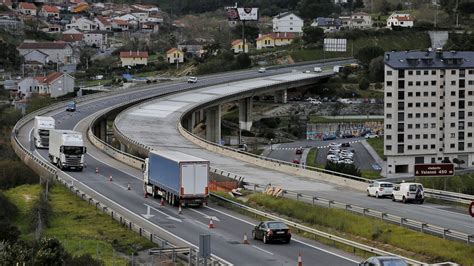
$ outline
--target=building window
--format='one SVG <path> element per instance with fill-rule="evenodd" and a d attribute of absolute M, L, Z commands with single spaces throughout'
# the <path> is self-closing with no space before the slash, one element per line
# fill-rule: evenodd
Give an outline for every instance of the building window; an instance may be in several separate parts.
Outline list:
<path fill-rule="evenodd" d="M 409 108 L 413 107 L 413 103 L 409 102 L 408 104 L 408 108 Z"/>
<path fill-rule="evenodd" d="M 455 102 L 451 102 L 450 105 L 450 106 L 454 107 L 455 106 Z"/>
<path fill-rule="evenodd" d="M 415 150 L 419 150 L 420 149 L 420 145 L 415 145 Z"/>
<path fill-rule="evenodd" d="M 415 139 L 420 139 L 420 134 L 416 134 L 415 137 Z"/>
<path fill-rule="evenodd" d="M 412 124 L 409 124 L 407 125 L 408 129 L 412 129 L 413 124 L 412 126 Z"/>
<path fill-rule="evenodd" d="M 413 114 L 412 113 L 408 113 L 407 117 L 408 115 L 408 118 L 412 118 L 413 116 Z"/>
<path fill-rule="evenodd" d="M 412 135 L 410 134 L 411 135 L 407 135 L 407 137 L 410 141 L 412 139 Z"/>
<path fill-rule="evenodd" d="M 456 75 L 456 70 L 451 70 L 451 74 L 454 75 Z"/>
<path fill-rule="evenodd" d="M 428 123 L 424 123 L 423 125 L 423 129 L 424 127 L 425 129 L 429 127 L 429 124 Z"/>
<path fill-rule="evenodd" d="M 455 144 L 450 144 L 450 148 L 455 148 Z"/>
<path fill-rule="evenodd" d="M 416 92 L 415 96 L 416 94 L 416 97 L 420 97 L 421 95 L 421 93 L 420 92 Z"/>
<path fill-rule="evenodd" d="M 387 76 L 391 76 L 392 75 L 392 71 L 387 71 L 386 74 Z"/>
<path fill-rule="evenodd" d="M 408 150 L 412 150 L 412 145 L 408 145 L 407 148 Z"/>
<path fill-rule="evenodd" d="M 456 91 L 451 91 L 451 96 L 455 96 L 456 95 Z"/>
<path fill-rule="evenodd" d="M 436 113 L 431 113 L 431 117 L 434 118 L 436 117 Z M 441 118 L 442 118 L 442 117 L 441 116 Z"/>
<path fill-rule="evenodd" d="M 386 84 L 386 86 L 392 86 L 392 81 L 387 81 Z"/>
<path fill-rule="evenodd" d="M 436 70 L 432 70 L 431 73 L 432 75 L 436 75 Z"/>
<path fill-rule="evenodd" d="M 451 138 L 455 138 L 455 133 L 451 133 L 450 136 Z"/>
<path fill-rule="evenodd" d="M 408 86 L 413 86 L 413 82 L 411 81 L 409 81 L 408 84 Z"/>
<path fill-rule="evenodd" d="M 455 123 L 451 123 L 450 125 L 452 128 L 455 127 Z"/>
<path fill-rule="evenodd" d="M 454 86 L 456 85 L 456 81 L 452 80 L 454 81 L 451 81 L 451 85 Z"/>
<path fill-rule="evenodd" d="M 428 145 L 423 145 L 423 149 L 426 149 L 424 150 L 428 149 Z"/>
<path fill-rule="evenodd" d="M 421 86 L 421 82 L 420 81 L 416 81 L 415 85 L 416 83 L 416 86 Z"/>
<path fill-rule="evenodd" d="M 388 114 L 385 116 L 389 119 L 392 118 L 392 114 Z"/>
<path fill-rule="evenodd" d="M 455 112 L 451 112 L 450 115 L 451 117 L 455 117 Z"/>
<path fill-rule="evenodd" d="M 435 102 L 431 102 L 431 107 L 436 107 L 436 103 Z"/>
<path fill-rule="evenodd" d="M 417 70 L 416 73 L 416 75 L 421 75 L 421 71 L 419 70 Z"/>
<path fill-rule="evenodd" d="M 468 143 L 467 146 L 468 148 L 472 148 L 472 143 Z"/>
<path fill-rule="evenodd" d="M 431 123 L 431 128 L 436 128 L 436 123 Z"/>
<path fill-rule="evenodd" d="M 391 127 L 392 129 L 391 124 L 387 124 L 386 127 L 386 129 L 391 129 Z"/>
<path fill-rule="evenodd" d="M 436 138 L 436 134 L 431 134 L 431 139 L 435 139 Z"/>
<path fill-rule="evenodd" d="M 408 75 L 413 75 L 413 71 L 411 70 L 409 70 L 408 73 Z"/>
<path fill-rule="evenodd" d="M 391 150 L 392 148 L 392 146 L 390 145 L 386 145 L 386 150 Z"/>
<path fill-rule="evenodd" d="M 392 106 L 392 104 L 391 103 L 387 103 L 386 106 L 387 108 L 391 108 Z"/>
<path fill-rule="evenodd" d="M 391 140 L 392 138 L 392 136 L 390 135 L 388 135 L 386 136 L 387 140 Z"/>
<path fill-rule="evenodd" d="M 436 86 L 436 81 L 432 80 L 434 81 L 431 81 L 431 85 L 434 86 Z"/>
<path fill-rule="evenodd" d="M 387 97 L 392 97 L 392 93 L 391 92 L 387 92 Z"/>
<path fill-rule="evenodd" d="M 416 107 L 421 107 L 421 103 L 418 102 L 416 103 L 415 104 Z"/>

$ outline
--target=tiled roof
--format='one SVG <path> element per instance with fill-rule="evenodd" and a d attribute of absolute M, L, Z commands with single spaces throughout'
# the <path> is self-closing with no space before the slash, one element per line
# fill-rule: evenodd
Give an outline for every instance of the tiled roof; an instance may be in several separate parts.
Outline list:
<path fill-rule="evenodd" d="M 124 51 L 120 52 L 120 57 L 123 58 L 134 58 L 139 57 L 144 58 L 148 58 L 148 52 L 144 51 L 145 52 L 139 51 Z"/>
<path fill-rule="evenodd" d="M 48 5 L 44 5 L 42 8 L 43 11 L 50 13 L 59 13 L 59 9 L 57 7 Z"/>
<path fill-rule="evenodd" d="M 102 16 L 97 16 L 97 18 L 104 26 L 108 26 L 112 24 L 104 17 Z"/>
<path fill-rule="evenodd" d="M 52 72 L 46 76 L 42 76 L 34 77 L 34 79 L 41 83 L 46 84 L 50 84 L 62 76 L 66 74 L 65 73 L 57 72 Z"/>
<path fill-rule="evenodd" d="M 114 23 L 118 25 L 128 25 L 129 23 L 129 22 L 125 20 L 115 19 L 114 18 L 113 23 Z"/>
<path fill-rule="evenodd" d="M 182 52 L 176 48 L 172 48 L 170 49 L 166 52 L 167 54 L 172 53 L 176 51 Z"/>
<path fill-rule="evenodd" d="M 237 44 L 242 43 L 242 40 L 240 39 L 236 40 L 234 40 L 231 44 L 232 46 L 237 45 Z"/>
<path fill-rule="evenodd" d="M 260 36 L 262 37 L 257 38 L 257 41 L 260 40 L 264 39 L 270 37 L 268 38 L 277 39 L 292 39 L 296 38 L 296 35 L 294 33 L 288 32 L 279 32 L 277 33 L 273 33 Z"/>
<path fill-rule="evenodd" d="M 67 43 L 63 42 L 24 42 L 17 48 L 20 49 L 64 49 L 67 47 Z"/>
<path fill-rule="evenodd" d="M 34 10 L 32 9 L 36 10 L 36 6 L 32 3 L 24 2 L 20 2 L 19 5 L 20 9 L 29 9 Z"/>
<path fill-rule="evenodd" d="M 78 34 L 63 34 L 62 39 L 63 41 L 68 42 L 78 42 L 83 40 L 84 36 L 84 34 L 80 33 Z"/>
<path fill-rule="evenodd" d="M 385 64 L 395 69 L 441 69 L 464 68 L 474 68 L 474 52 L 466 51 L 460 51 L 458 52 L 454 51 L 446 52 L 428 51 L 424 52 L 420 51 L 409 51 L 407 52 L 389 52 L 385 53 Z"/>

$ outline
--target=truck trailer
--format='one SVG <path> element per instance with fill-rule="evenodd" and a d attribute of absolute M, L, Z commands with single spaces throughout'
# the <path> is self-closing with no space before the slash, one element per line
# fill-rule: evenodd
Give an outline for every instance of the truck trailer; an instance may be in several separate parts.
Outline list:
<path fill-rule="evenodd" d="M 33 138 L 36 148 L 48 148 L 49 146 L 49 141 L 50 131 L 54 129 L 55 129 L 55 122 L 54 118 L 50 117 L 40 116 L 35 116 L 34 124 L 33 137 Z"/>
<path fill-rule="evenodd" d="M 49 149 L 49 156 L 50 162 L 58 166 L 62 170 L 69 169 L 73 169 L 81 171 L 83 170 L 86 150 L 83 141 L 82 133 L 70 130 L 50 130 Z"/>
<path fill-rule="evenodd" d="M 161 197 L 173 206 L 181 205 L 182 206 L 202 206 L 207 200 L 209 192 L 208 190 L 209 172 L 209 161 L 179 152 L 175 151 L 151 151 L 148 158 L 145 159 L 144 170 L 144 178 L 146 193 L 155 197 Z"/>

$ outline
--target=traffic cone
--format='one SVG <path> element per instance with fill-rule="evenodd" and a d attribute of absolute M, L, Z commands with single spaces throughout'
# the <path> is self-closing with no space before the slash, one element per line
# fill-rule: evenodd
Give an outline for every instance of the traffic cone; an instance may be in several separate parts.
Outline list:
<path fill-rule="evenodd" d="M 179 205 L 178 212 L 178 214 L 182 214 L 182 210 L 181 205 Z"/>
<path fill-rule="evenodd" d="M 127 188 L 129 190 L 131 190 L 131 186 L 129 182 Z"/>
<path fill-rule="evenodd" d="M 111 173 L 109 176 L 109 181 L 112 182 L 113 180 Z"/>
<path fill-rule="evenodd" d="M 211 216 L 210 221 L 208 227 L 209 228 L 211 229 L 214 228 L 214 224 L 213 223 L 212 218 Z"/>
<path fill-rule="evenodd" d="M 163 198 L 161 198 L 160 205 L 163 206 L 164 206 L 164 202 Z"/>
<path fill-rule="evenodd" d="M 99 172 L 99 168 L 97 166 L 95 169 L 95 173 L 98 174 Z"/>
<path fill-rule="evenodd" d="M 298 258 L 298 264 L 296 265 L 300 266 L 303 266 L 302 260 L 301 253 L 299 253 Z"/>
<path fill-rule="evenodd" d="M 247 234 L 245 233 L 244 232 L 244 237 L 243 244 L 249 244 L 249 242 L 247 238 Z"/>

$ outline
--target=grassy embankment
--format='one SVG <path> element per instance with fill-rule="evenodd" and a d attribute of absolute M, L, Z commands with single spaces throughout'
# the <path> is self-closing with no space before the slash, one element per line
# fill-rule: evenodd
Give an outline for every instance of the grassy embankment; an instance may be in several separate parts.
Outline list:
<path fill-rule="evenodd" d="M 383 160 L 386 160 L 386 156 L 384 154 L 384 138 L 382 137 L 378 137 L 380 138 L 375 138 L 367 139 L 368 144 L 372 146 L 372 147 Z"/>
<path fill-rule="evenodd" d="M 44 235 L 55 237 L 61 241 L 66 250 L 73 255 L 90 254 L 94 257 L 97 257 L 107 265 L 125 265 L 130 261 L 129 257 L 134 252 L 153 247 L 156 245 L 143 238 L 124 227 L 122 227 L 108 216 L 97 210 L 92 206 L 73 195 L 64 187 L 58 185 L 52 187 L 49 192 L 49 196 L 53 211 L 50 227 L 45 228 Z M 15 223 L 22 232 L 22 237 L 26 240 L 32 240 L 34 237 L 34 233 L 28 233 L 28 214 L 32 207 L 33 203 L 40 191 L 40 185 L 22 185 L 5 191 L 6 196 L 19 208 L 19 213 L 15 219 Z"/>
<path fill-rule="evenodd" d="M 462 265 L 474 265 L 474 247 L 466 245 L 465 243 L 446 240 L 433 236 L 414 231 L 369 217 L 365 217 L 338 209 L 330 209 L 305 203 L 290 199 L 276 198 L 259 193 L 255 194 L 251 194 L 245 204 L 261 210 L 268 211 L 301 223 L 319 230 L 373 246 L 428 263 L 432 263 L 444 261 L 450 261 L 458 263 Z M 323 239 L 316 240 L 329 244 L 333 244 L 332 241 L 328 241 Z M 336 245 L 336 247 L 351 251 L 352 249 Z M 313 238 L 313 236 L 308 234 L 302 234 L 306 237 Z M 223 205 L 229 207 L 228 203 Z"/>

